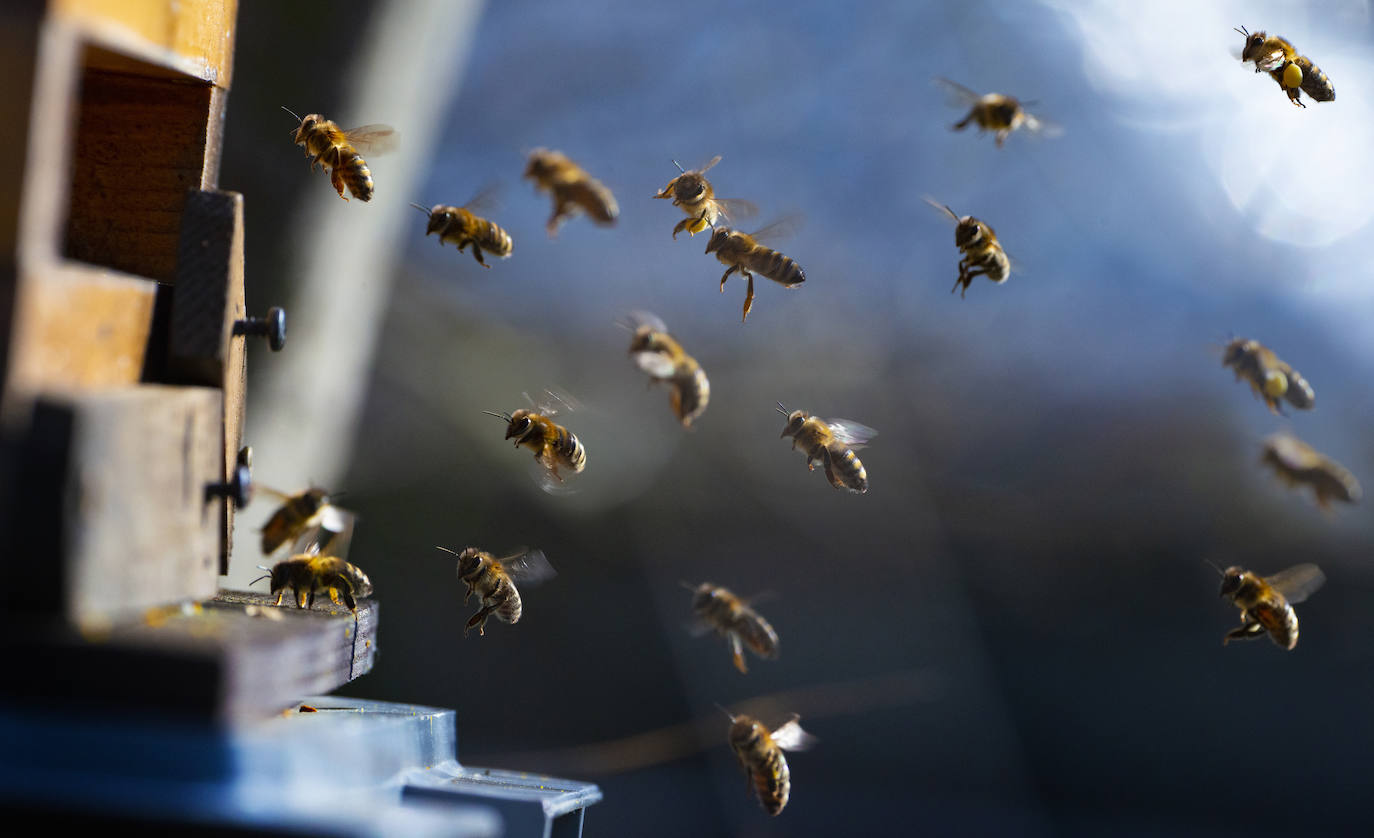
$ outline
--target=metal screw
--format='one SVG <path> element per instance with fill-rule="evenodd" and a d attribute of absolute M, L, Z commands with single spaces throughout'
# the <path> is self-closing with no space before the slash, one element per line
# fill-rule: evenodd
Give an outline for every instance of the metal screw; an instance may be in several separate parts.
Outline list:
<path fill-rule="evenodd" d="M 286 338 L 286 313 L 282 307 L 272 307 L 265 318 L 249 317 L 235 322 L 233 330 L 234 335 L 244 335 L 267 336 L 272 351 L 277 352 L 283 348 Z"/>
<path fill-rule="evenodd" d="M 234 469 L 231 480 L 226 483 L 219 483 L 205 484 L 205 498 L 207 502 L 215 498 L 232 499 L 237 509 L 247 505 L 251 499 L 253 487 L 250 468 L 246 465 L 240 464 Z"/>

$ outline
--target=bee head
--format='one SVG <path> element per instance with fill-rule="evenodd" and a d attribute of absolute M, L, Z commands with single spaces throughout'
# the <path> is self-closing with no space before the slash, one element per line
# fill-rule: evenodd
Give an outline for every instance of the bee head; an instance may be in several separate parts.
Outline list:
<path fill-rule="evenodd" d="M 956 230 L 956 247 L 965 248 L 977 244 L 984 236 L 979 221 L 971 216 L 960 217 Z"/>
<path fill-rule="evenodd" d="M 1234 338 L 1227 343 L 1223 350 L 1223 356 L 1222 360 L 1223 366 L 1232 366 L 1240 363 L 1243 358 L 1251 349 L 1250 344 L 1254 342 L 1241 338 Z"/>
<path fill-rule="evenodd" d="M 728 738 L 731 746 L 737 750 L 746 750 L 754 747 L 760 743 L 766 733 L 764 726 L 756 720 L 748 716 L 733 716 Z"/>
<path fill-rule="evenodd" d="M 1241 60 L 1244 62 L 1252 59 L 1262 47 L 1267 37 L 1266 33 L 1262 31 L 1258 31 L 1254 33 L 1250 33 L 1243 27 L 1234 29 L 1246 38 L 1246 44 L 1243 51 Z"/>
<path fill-rule="evenodd" d="M 694 586 L 684 582 L 683 586 L 693 591 L 692 606 L 694 610 L 700 611 L 708 607 L 710 603 L 718 598 L 718 589 L 709 583 L 704 583 Z"/>
<path fill-rule="evenodd" d="M 1225 597 L 1229 595 L 1234 595 L 1241 587 L 1245 573 L 1244 569 L 1238 566 L 1230 566 L 1223 572 L 1219 595 L 1221 597 Z"/>
<path fill-rule="evenodd" d="M 426 235 L 446 231 L 456 220 L 456 212 L 450 207 L 436 205 L 429 213 L 429 219 L 426 230 Z"/>
<path fill-rule="evenodd" d="M 522 438 L 529 432 L 533 423 L 532 413 L 529 409 L 521 408 L 512 413 L 508 418 L 508 427 L 504 439 Z"/>
<path fill-rule="evenodd" d="M 809 416 L 805 411 L 800 410 L 796 410 L 789 413 L 781 403 L 778 403 L 778 412 L 782 413 L 787 416 L 787 423 L 780 437 L 796 436 L 799 433 Z"/>
<path fill-rule="evenodd" d="M 527 168 L 524 173 L 524 177 L 530 179 L 538 179 L 552 174 L 555 162 L 554 155 L 557 153 L 541 147 L 531 151 L 528 156 Z"/>
<path fill-rule="evenodd" d="M 714 228 L 712 235 L 707 244 L 705 252 L 707 254 L 718 251 L 723 247 L 733 232 L 727 227 Z"/>
<path fill-rule="evenodd" d="M 461 579 L 467 579 L 476 575 L 484 567 L 485 557 L 477 548 L 469 547 L 458 554 L 457 576 Z"/>
<path fill-rule="evenodd" d="M 673 194 L 675 202 L 682 203 L 694 203 L 702 201 L 708 197 L 708 183 L 705 177 L 699 172 L 686 172 L 673 181 Z"/>

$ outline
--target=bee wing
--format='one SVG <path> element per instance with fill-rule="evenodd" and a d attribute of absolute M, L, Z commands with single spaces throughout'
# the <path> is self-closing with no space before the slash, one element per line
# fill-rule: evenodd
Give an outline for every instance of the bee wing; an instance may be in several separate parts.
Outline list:
<path fill-rule="evenodd" d="M 941 77 L 935 77 L 933 82 L 947 91 L 951 96 L 951 103 L 957 105 L 973 104 L 981 100 L 982 95 L 949 79 Z"/>
<path fill-rule="evenodd" d="M 877 435 L 877 431 L 860 423 L 845 419 L 833 419 L 825 421 L 832 432 L 839 441 L 853 448 L 863 447 Z"/>
<path fill-rule="evenodd" d="M 277 489 L 261 484 L 255 483 L 253 488 L 255 493 L 261 492 L 283 501 L 289 499 L 292 495 Z"/>
<path fill-rule="evenodd" d="M 581 403 L 574 397 L 567 393 L 558 390 L 546 388 L 539 402 L 535 405 L 530 399 L 527 393 L 523 394 L 533 405 L 536 411 L 548 416 L 555 416 L 562 410 L 573 412 L 583 409 Z"/>
<path fill-rule="evenodd" d="M 1285 597 L 1290 604 L 1300 603 L 1322 586 L 1327 578 L 1316 564 L 1305 563 L 1281 571 L 1265 579 L 1268 584 Z"/>
<path fill-rule="evenodd" d="M 383 124 L 369 124 L 344 131 L 345 138 L 361 152 L 367 152 L 373 155 L 382 154 L 395 150 L 399 144 L 399 136 L 392 126 Z"/>
<path fill-rule="evenodd" d="M 1323 458 L 1311 447 L 1293 437 L 1283 434 L 1276 434 L 1267 440 L 1265 446 L 1266 452 L 1272 454 L 1283 468 L 1293 471 L 1303 471 L 1319 467 L 1323 462 Z"/>
<path fill-rule="evenodd" d="M 1023 111 L 1024 116 L 1023 127 L 1028 131 L 1041 137 L 1050 138 L 1062 136 L 1063 128 L 1057 124 L 1036 116 L 1029 112 Z"/>
<path fill-rule="evenodd" d="M 558 575 L 541 550 L 521 548 L 510 556 L 498 559 L 506 573 L 513 579 L 525 585 L 534 585 Z"/>
<path fill-rule="evenodd" d="M 669 327 L 657 316 L 650 312 L 642 310 L 636 310 L 630 312 L 627 316 L 626 324 L 632 332 L 646 326 L 653 331 L 667 332 Z"/>
<path fill-rule="evenodd" d="M 717 154 L 701 167 L 692 171 L 698 174 L 703 174 L 715 166 L 723 159 L 721 155 Z"/>
<path fill-rule="evenodd" d="M 749 234 L 756 242 L 777 241 L 794 235 L 804 222 L 804 216 L 798 213 L 793 213 L 780 218 Z"/>
<path fill-rule="evenodd" d="M 676 364 L 671 358 L 660 352 L 645 351 L 635 353 L 633 357 L 636 364 L 640 369 L 652 377 L 660 379 L 672 378 L 676 372 Z"/>
<path fill-rule="evenodd" d="M 501 183 L 489 183 L 480 188 L 476 194 L 462 207 L 471 212 L 494 210 L 498 204 L 500 194 L 502 190 Z"/>
<path fill-rule="evenodd" d="M 806 750 L 812 747 L 819 741 L 817 737 L 803 730 L 799 723 L 800 716 L 793 714 L 789 720 L 770 734 L 774 743 L 784 750 L 793 751 L 799 751 Z"/>
<path fill-rule="evenodd" d="M 715 199 L 714 203 L 724 218 L 729 219 L 737 219 L 752 218 L 758 214 L 758 207 L 750 201 L 739 199 Z"/>
<path fill-rule="evenodd" d="M 292 544 L 291 551 L 294 555 L 304 553 L 335 556 L 342 559 L 347 556 L 354 528 L 355 518 L 353 513 L 328 503 L 318 511 L 306 528 Z"/>

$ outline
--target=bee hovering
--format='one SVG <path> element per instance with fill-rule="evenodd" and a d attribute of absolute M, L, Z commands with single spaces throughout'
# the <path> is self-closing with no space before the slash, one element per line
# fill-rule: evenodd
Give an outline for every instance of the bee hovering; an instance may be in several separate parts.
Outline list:
<path fill-rule="evenodd" d="M 1250 33 L 1243 27 L 1234 29 L 1246 39 L 1241 58 L 1242 63 L 1253 61 L 1256 73 L 1267 72 L 1286 94 L 1293 105 L 1305 108 L 1299 97 L 1301 91 L 1317 102 L 1334 101 L 1335 95 L 1334 86 L 1324 73 L 1306 56 L 1299 55 L 1294 47 L 1284 38 L 1269 35 L 1262 31 Z"/>
<path fill-rule="evenodd" d="M 494 223 L 475 214 L 474 210 L 482 208 L 489 202 L 493 190 L 488 189 L 482 191 L 464 206 L 460 207 L 438 204 L 428 209 L 416 203 L 409 204 L 428 216 L 426 235 L 438 233 L 441 246 L 447 243 L 454 244 L 462 253 L 470 243 L 475 260 L 485 267 L 490 267 L 483 258 L 483 250 L 502 259 L 508 258 L 513 250 L 513 241 L 509 233 Z"/>
<path fill-rule="evenodd" d="M 703 626 L 726 638 L 730 645 L 734 666 L 742 673 L 748 672 L 743 653 L 745 645 L 758 656 L 774 660 L 778 655 L 779 638 L 773 627 L 744 600 L 723 587 L 707 583 L 694 586 L 684 582 L 683 586 L 693 592 L 692 608 Z"/>
<path fill-rule="evenodd" d="M 631 312 L 629 327 L 633 332 L 629 353 L 639 367 L 650 376 L 650 383 L 665 382 L 670 388 L 670 404 L 674 414 L 684 427 L 690 428 L 693 421 L 703 413 L 709 403 L 710 389 L 709 382 L 699 363 L 685 351 L 677 340 L 668 333 L 666 325 L 652 313 L 642 312 Z"/>
<path fill-rule="evenodd" d="M 958 265 L 959 272 L 951 293 L 962 285 L 961 298 L 963 298 L 974 277 L 983 275 L 996 284 L 1002 284 L 1009 278 L 1011 271 L 1011 261 L 999 242 L 991 226 L 972 216 L 959 216 L 950 208 L 927 197 L 926 202 L 956 223 L 955 240 L 956 246 L 963 255 Z"/>
<path fill-rule="evenodd" d="M 478 595 L 481 607 L 466 623 L 463 635 L 476 626 L 483 636 L 485 623 L 492 614 L 502 621 L 513 624 L 519 621 L 523 613 L 522 601 L 515 584 L 518 579 L 523 584 L 534 584 L 557 575 L 541 551 L 522 549 L 509 556 L 499 558 L 471 546 L 458 553 L 440 545 L 439 549 L 458 557 L 457 576 L 467 586 L 463 604 L 474 594 Z"/>
<path fill-rule="evenodd" d="M 784 751 L 801 751 L 809 749 L 817 742 L 816 738 L 801 728 L 798 715 L 793 714 L 786 723 L 771 732 L 759 721 L 747 715 L 732 716 L 727 710 L 731 723 L 728 733 L 728 741 L 746 777 L 751 791 L 769 815 L 777 816 L 787 804 L 790 797 L 790 772 Z"/>
<path fill-rule="evenodd" d="M 328 491 L 317 486 L 294 494 L 288 494 L 260 485 L 259 490 L 280 498 L 282 503 L 273 513 L 261 530 L 261 547 L 263 554 L 269 556 L 277 552 L 283 545 L 290 544 L 292 555 L 313 552 L 341 556 L 346 554 L 353 527 L 353 514 L 333 504 Z"/>
<path fill-rule="evenodd" d="M 802 267 L 792 258 L 759 243 L 760 239 L 789 234 L 797 222 L 795 218 L 784 218 L 752 234 L 745 234 L 726 227 L 715 228 L 706 248 L 705 254 L 715 253 L 719 262 L 728 266 L 720 281 L 720 292 L 724 293 L 724 285 L 732 273 L 738 272 L 747 279 L 747 292 L 743 307 L 742 322 L 746 320 L 754 299 L 754 272 L 791 289 L 800 286 L 806 278 Z"/>
<path fill-rule="evenodd" d="M 516 447 L 524 446 L 533 451 L 535 461 L 543 468 L 542 488 L 551 492 L 564 482 L 560 468 L 575 474 L 582 472 L 586 464 L 586 450 L 576 435 L 551 419 L 558 411 L 551 405 L 540 405 L 530 409 L 521 408 L 509 414 L 482 411 L 487 415 L 501 419 L 507 423 L 505 439 L 514 439 Z M 566 401 L 549 392 L 549 397 L 567 405 Z"/>
<path fill-rule="evenodd" d="M 599 225 L 613 225 L 618 217 L 618 206 L 611 191 L 561 152 L 538 148 L 529 154 L 524 177 L 534 181 L 536 188 L 551 194 L 553 201 L 553 213 L 546 225 L 546 231 L 551 238 L 556 236 L 562 222 L 580 211 L 584 212 Z"/>
<path fill-rule="evenodd" d="M 674 205 L 680 207 L 688 217 L 676 225 L 673 231 L 673 238 L 685 229 L 691 236 L 730 218 L 748 218 L 756 214 L 757 209 L 751 202 L 735 199 L 719 199 L 714 197 L 714 189 L 704 173 L 720 162 L 722 156 L 718 155 L 702 167 L 691 171 L 685 170 L 674 160 L 674 165 L 680 170 L 680 175 L 672 179 L 654 198 L 661 199 L 671 198 Z"/>
<path fill-rule="evenodd" d="M 860 448 L 877 435 L 877 431 L 851 420 L 839 419 L 824 421 L 801 410 L 789 411 L 779 402 L 777 410 L 788 418 L 781 437 L 793 437 L 793 451 L 800 446 L 807 455 L 808 470 L 813 470 L 817 462 L 824 464 L 826 477 L 833 487 L 863 494 L 868 491 L 868 480 L 865 468 L 854 453 L 854 449 Z"/>
<path fill-rule="evenodd" d="M 1048 137 L 1058 136 L 1061 132 L 1058 126 L 1040 119 L 1027 111 L 1017 99 L 999 93 L 980 94 L 945 78 L 937 77 L 935 82 L 950 92 L 961 105 L 968 105 L 972 107 L 964 119 L 952 126 L 952 130 L 961 131 L 971 124 L 976 124 L 980 131 L 993 131 L 998 149 L 1002 147 L 1006 138 L 1013 132 L 1021 129 Z"/>
<path fill-rule="evenodd" d="M 347 130 L 340 129 L 337 124 L 315 113 L 302 118 L 286 108 L 282 108 L 300 121 L 294 137 L 295 144 L 303 146 L 308 155 L 312 155 L 311 170 L 318 164 L 323 169 L 328 167 L 332 184 L 341 198 L 347 201 L 344 191 L 346 187 L 353 196 L 364 202 L 370 201 L 374 193 L 374 183 L 361 151 L 379 154 L 395 149 L 397 141 L 396 131 L 389 125 L 373 124 Z"/>
<path fill-rule="evenodd" d="M 1241 625 L 1227 633 L 1223 639 L 1223 646 L 1233 640 L 1253 639 L 1268 633 L 1273 643 L 1290 651 L 1296 646 L 1299 634 L 1297 616 L 1292 606 L 1303 601 L 1325 583 L 1325 576 L 1317 566 L 1311 563 L 1294 566 L 1269 577 L 1262 577 L 1253 572 L 1237 566 L 1228 567 L 1223 573 L 1219 596 L 1228 598 L 1241 610 Z"/>
<path fill-rule="evenodd" d="M 291 587 L 299 609 L 313 608 L 316 593 L 327 593 L 334 604 L 344 604 L 351 611 L 357 611 L 356 598 L 370 596 L 373 592 L 373 586 L 368 577 L 358 567 L 335 556 L 303 553 L 276 563 L 270 570 L 259 566 L 268 573 L 254 580 L 270 579 L 270 592 L 276 596 L 276 605 L 280 607 L 287 587 Z"/>
<path fill-rule="evenodd" d="M 1256 396 L 1262 397 L 1272 413 L 1281 413 L 1278 402 L 1282 398 L 1297 409 L 1309 409 L 1314 406 L 1315 394 L 1312 388 L 1304 378 L 1289 365 L 1278 358 L 1274 352 L 1254 340 L 1235 338 L 1227 344 L 1223 353 L 1223 365 L 1234 369 L 1237 381 L 1244 378 L 1250 385 Z"/>
<path fill-rule="evenodd" d="M 1291 486 L 1308 485 L 1313 489 L 1318 506 L 1328 510 L 1331 498 L 1354 504 L 1362 495 L 1361 487 L 1355 477 L 1340 464 L 1320 453 L 1298 438 L 1285 434 L 1275 434 L 1265 441 L 1261 462 L 1271 467 L 1282 481 Z"/>

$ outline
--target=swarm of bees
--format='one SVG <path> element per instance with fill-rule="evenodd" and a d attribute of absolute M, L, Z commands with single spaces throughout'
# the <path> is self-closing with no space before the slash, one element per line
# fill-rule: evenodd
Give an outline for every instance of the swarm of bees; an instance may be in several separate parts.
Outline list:
<path fill-rule="evenodd" d="M 1242 63 L 1253 61 L 1256 73 L 1267 72 L 1285 93 L 1293 105 L 1305 108 L 1299 97 L 1303 91 L 1316 102 L 1335 101 L 1334 86 L 1324 73 L 1305 56 L 1299 54 L 1287 40 L 1281 37 L 1268 35 L 1262 31 L 1251 33 L 1243 27 L 1234 29 L 1246 39 L 1241 57 Z"/>
<path fill-rule="evenodd" d="M 704 412 L 709 402 L 710 386 L 706 375 L 698 362 L 684 350 L 679 342 L 670 334 L 662 320 L 649 312 L 633 312 L 630 325 L 633 331 L 629 353 L 639 368 L 650 376 L 650 383 L 661 382 L 669 385 L 671 409 L 684 428 L 690 428 L 693 421 Z"/>
<path fill-rule="evenodd" d="M 706 583 L 694 586 L 684 582 L 684 587 L 693 592 L 692 607 L 702 626 L 726 638 L 731 648 L 733 664 L 740 673 L 748 673 L 742 649 L 747 646 L 754 654 L 766 659 L 775 659 L 778 654 L 779 638 L 773 627 L 746 602 L 724 587 Z"/>
<path fill-rule="evenodd" d="M 1232 566 L 1223 571 L 1220 596 L 1227 598 L 1241 611 L 1241 625 L 1224 635 L 1223 646 L 1233 640 L 1253 639 L 1267 633 L 1275 644 L 1287 650 L 1295 649 L 1299 633 L 1297 616 L 1292 606 L 1302 602 L 1325 583 L 1325 575 L 1315 564 L 1302 564 L 1287 569 L 1269 577 L 1264 577 L 1238 566 Z"/>
<path fill-rule="evenodd" d="M 728 741 L 746 777 L 749 787 L 767 813 L 773 816 L 779 815 L 790 799 L 790 771 L 784 751 L 801 751 L 809 749 L 817 742 L 816 738 L 801 728 L 798 716 L 794 714 L 781 726 L 771 732 L 759 721 L 747 715 L 731 715 Z"/>
<path fill-rule="evenodd" d="M 1280 413 L 1279 400 L 1283 399 L 1296 408 L 1305 410 L 1314 407 L 1315 394 L 1308 382 L 1290 366 L 1278 358 L 1273 351 L 1261 345 L 1258 341 L 1236 338 L 1228 343 L 1223 353 L 1223 365 L 1234 368 L 1236 380 L 1246 379 L 1256 396 L 1264 399 L 1271 412 Z"/>
<path fill-rule="evenodd" d="M 509 624 L 518 623 L 523 613 L 522 599 L 515 583 L 518 579 L 523 584 L 536 584 L 557 574 L 541 551 L 523 548 L 505 557 L 499 558 L 477 548 L 469 547 L 458 553 L 440 545 L 439 549 L 457 556 L 457 577 L 467 586 L 463 604 L 476 593 L 481 607 L 465 624 L 464 635 L 474 627 L 483 635 L 486 621 L 493 614 L 500 620 Z"/>

